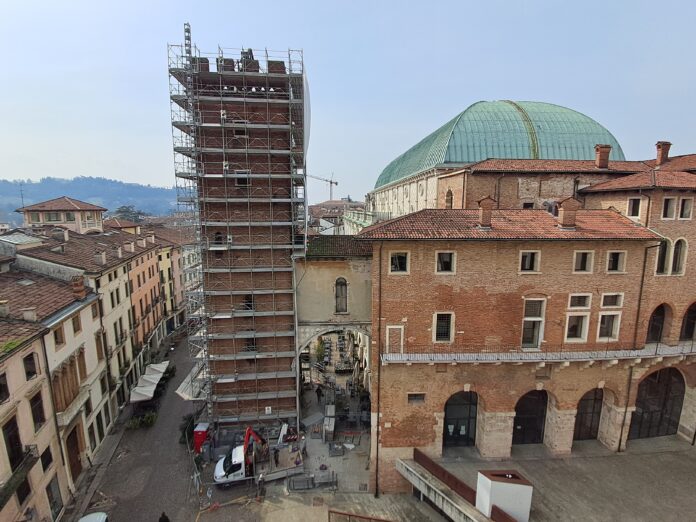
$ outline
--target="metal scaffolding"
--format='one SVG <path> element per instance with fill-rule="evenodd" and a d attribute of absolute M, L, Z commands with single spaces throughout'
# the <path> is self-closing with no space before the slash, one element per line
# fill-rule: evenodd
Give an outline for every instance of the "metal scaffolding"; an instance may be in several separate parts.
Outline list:
<path fill-rule="evenodd" d="M 192 44 L 190 26 L 186 23 L 184 45 L 169 45 L 170 97 L 177 196 L 183 225 L 199 263 L 187 266 L 188 337 L 191 356 L 197 361 L 194 391 L 206 403 L 207 420 L 221 424 L 277 422 L 281 421 L 297 422 L 297 368 L 295 342 L 295 314 L 292 272 L 293 256 L 304 256 L 306 243 L 305 154 L 305 118 L 307 107 L 302 51 L 291 50 L 281 53 L 262 50 L 219 48 L 216 54 L 203 54 Z"/>

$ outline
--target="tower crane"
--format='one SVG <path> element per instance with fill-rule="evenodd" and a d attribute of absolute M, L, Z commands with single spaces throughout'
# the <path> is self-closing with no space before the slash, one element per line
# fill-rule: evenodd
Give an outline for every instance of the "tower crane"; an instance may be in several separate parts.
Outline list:
<path fill-rule="evenodd" d="M 338 182 L 333 180 L 333 172 L 331 175 L 331 179 L 324 178 L 307 174 L 307 177 L 326 182 L 329 184 L 330 194 L 330 200 L 333 200 L 333 187 L 334 185 L 338 186 Z"/>

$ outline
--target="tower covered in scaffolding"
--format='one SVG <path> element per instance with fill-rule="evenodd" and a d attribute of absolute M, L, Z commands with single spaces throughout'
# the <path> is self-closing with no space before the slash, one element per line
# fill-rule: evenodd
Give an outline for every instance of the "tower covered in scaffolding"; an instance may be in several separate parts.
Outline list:
<path fill-rule="evenodd" d="M 305 255 L 305 162 L 308 109 L 302 51 L 291 50 L 280 53 L 263 50 L 218 48 L 217 53 L 203 54 L 192 44 L 190 26 L 186 23 L 184 45 L 169 45 L 169 67 L 175 170 L 182 223 L 190 228 L 191 248 L 200 262 L 187 265 L 189 325 L 189 345 L 196 364 L 192 395 L 206 402 L 207 420 L 220 425 L 276 423 L 283 420 L 295 425 L 298 418 L 297 356 L 295 346 L 295 304 L 293 284 L 293 256 Z"/>

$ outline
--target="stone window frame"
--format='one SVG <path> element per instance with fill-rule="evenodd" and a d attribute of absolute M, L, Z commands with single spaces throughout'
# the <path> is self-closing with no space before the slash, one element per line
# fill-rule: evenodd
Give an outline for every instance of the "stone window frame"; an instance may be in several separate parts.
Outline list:
<path fill-rule="evenodd" d="M 622 317 L 622 312 L 617 309 L 615 310 L 606 310 L 600 311 L 598 315 L 597 327 L 596 342 L 614 342 L 618 341 L 620 334 L 621 321 Z M 611 337 L 603 337 L 600 335 L 601 331 L 601 324 L 603 316 L 615 316 L 616 318 L 614 324 L 614 335 Z"/>
<path fill-rule="evenodd" d="M 679 201 L 677 197 L 673 196 L 666 196 L 668 197 L 663 197 L 662 201 L 661 210 L 661 220 L 675 220 L 677 216 L 678 206 Z M 668 200 L 672 202 L 671 211 L 672 209 L 671 215 L 665 215 L 665 204 Z"/>
<path fill-rule="evenodd" d="M 385 334 L 385 353 L 393 353 L 389 351 L 390 343 L 389 344 L 390 338 L 390 333 L 389 335 L 390 330 L 399 330 L 400 347 L 399 352 L 403 354 L 404 348 L 404 344 L 405 330 L 404 325 L 386 325 Z"/>
<path fill-rule="evenodd" d="M 635 221 L 639 221 L 640 219 L 642 207 L 642 197 L 638 196 L 639 197 L 628 197 L 626 201 L 626 216 L 630 219 Z M 631 207 L 631 201 L 638 201 L 637 208 L 637 214 L 632 216 L 631 212 L 632 208 Z"/>
<path fill-rule="evenodd" d="M 681 197 L 679 201 L 677 219 L 683 221 L 687 220 L 691 220 L 693 216 L 693 212 L 694 198 L 692 197 Z M 682 217 L 683 203 L 685 201 L 691 201 L 689 216 L 687 217 Z"/>
<path fill-rule="evenodd" d="M 605 270 L 607 274 L 626 274 L 627 256 L 627 250 L 608 250 L 606 253 L 606 257 Z M 621 266 L 619 270 L 609 270 L 609 266 L 611 255 L 615 253 L 622 254 L 622 258 Z"/>
<path fill-rule="evenodd" d="M 437 275 L 455 275 L 457 271 L 457 252 L 453 250 L 435 250 L 435 262 L 434 273 Z M 448 271 L 442 271 L 438 270 L 438 266 L 439 254 L 452 254 L 452 270 Z"/>
<path fill-rule="evenodd" d="M 573 250 L 573 258 L 572 273 L 575 274 L 590 274 L 590 275 L 594 273 L 594 266 L 595 250 Z M 584 271 L 580 271 L 576 270 L 577 258 L 578 254 L 582 254 L 585 253 L 589 254 L 589 269 Z"/>
<path fill-rule="evenodd" d="M 407 404 L 412 405 L 420 404 L 424 404 L 426 400 L 426 393 L 422 392 L 407 392 Z"/>
<path fill-rule="evenodd" d="M 688 242 L 686 238 L 682 236 L 674 240 L 672 245 L 669 269 L 670 267 L 670 275 L 677 276 L 681 276 L 685 275 L 686 271 L 688 252 Z M 675 252 L 677 245 L 681 242 L 683 245 L 679 253 L 679 258 L 680 266 L 678 271 L 675 271 Z"/>
<path fill-rule="evenodd" d="M 452 311 L 437 311 L 433 313 L 432 324 L 432 342 L 435 344 L 449 344 L 453 343 L 454 339 L 455 329 L 455 313 Z M 446 340 L 437 340 L 437 320 L 439 315 L 450 315 L 449 330 L 449 338 Z"/>
<path fill-rule="evenodd" d="M 526 249 L 526 250 L 519 250 L 518 264 L 517 266 L 518 270 L 518 274 L 540 274 L 541 272 L 540 265 L 541 267 L 541 250 Z M 535 254 L 534 261 L 534 266 L 532 270 L 522 270 L 522 259 L 525 254 Z"/>
<path fill-rule="evenodd" d="M 564 342 L 569 344 L 573 343 L 586 343 L 588 339 L 590 316 L 590 310 L 584 311 L 570 311 L 566 312 L 566 322 L 564 332 Z M 570 317 L 584 317 L 581 337 L 577 338 L 568 338 L 568 329 L 570 325 Z"/>
<path fill-rule="evenodd" d="M 606 292 L 601 294 L 601 298 L 600 303 L 601 308 L 605 310 L 617 310 L 623 308 L 625 295 L 624 292 Z M 609 295 L 620 295 L 620 305 L 604 305 L 604 298 Z"/>
<path fill-rule="evenodd" d="M 548 298 L 544 297 L 535 297 L 531 296 L 529 297 L 523 297 L 522 321 L 522 325 L 520 341 L 520 345 L 523 351 L 539 351 L 544 341 L 546 316 L 547 305 Z M 540 322 L 538 338 L 539 338 L 538 346 L 533 347 L 524 345 L 522 341 L 524 334 L 524 323 L 528 321 Z M 542 301 L 542 308 L 540 316 L 532 316 L 528 317 L 525 315 L 526 305 L 526 301 Z"/>
<path fill-rule="evenodd" d="M 655 266 L 654 275 L 658 277 L 669 276 L 671 271 L 671 266 L 672 248 L 673 244 L 671 240 L 665 237 L 663 237 L 660 242 L 660 247 L 658 247 L 656 256 L 655 257 Z M 664 264 L 663 271 L 659 272 L 660 258 L 660 251 L 662 247 L 662 244 L 664 244 L 666 249 L 665 251 Z"/>
<path fill-rule="evenodd" d="M 400 276 L 405 275 L 410 275 L 411 263 L 411 254 L 410 250 L 391 250 L 387 253 L 389 254 L 388 261 L 388 274 Z M 394 254 L 406 254 L 406 271 L 392 271 L 392 264 L 391 259 Z"/>
<path fill-rule="evenodd" d="M 567 308 L 570 311 L 590 311 L 592 303 L 592 298 L 593 294 L 586 292 L 577 292 L 575 293 L 570 293 L 568 297 L 568 301 Z M 576 296 L 581 296 L 588 297 L 588 301 L 586 306 L 572 306 L 571 302 L 573 297 L 578 297 Z"/>

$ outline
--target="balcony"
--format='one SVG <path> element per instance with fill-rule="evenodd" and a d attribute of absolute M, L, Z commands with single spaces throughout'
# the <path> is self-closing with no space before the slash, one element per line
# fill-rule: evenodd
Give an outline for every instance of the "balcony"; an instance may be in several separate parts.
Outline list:
<path fill-rule="evenodd" d="M 80 411 L 82 407 L 86 402 L 89 396 L 89 388 L 83 388 L 64 411 L 57 413 L 57 420 L 60 427 L 68 426 Z"/>
<path fill-rule="evenodd" d="M 29 445 L 24 447 L 24 451 L 22 459 L 6 480 L 2 481 L 0 488 L 0 510 L 2 510 L 20 485 L 26 478 L 29 472 L 38 460 L 39 456 L 37 445 Z"/>
<path fill-rule="evenodd" d="M 402 349 L 389 353 L 382 353 L 380 357 L 382 364 L 425 364 L 490 363 L 494 364 L 509 363 L 565 363 L 576 362 L 590 365 L 597 361 L 613 362 L 620 360 L 635 360 L 674 357 L 684 359 L 688 356 L 696 356 L 696 345 L 692 340 L 673 346 L 660 343 L 649 344 L 642 348 L 636 349 L 633 344 L 616 342 L 555 345 L 543 345 L 539 348 L 529 348 L 512 345 L 496 345 L 492 346 L 444 344 L 428 345 L 404 345 Z"/>

